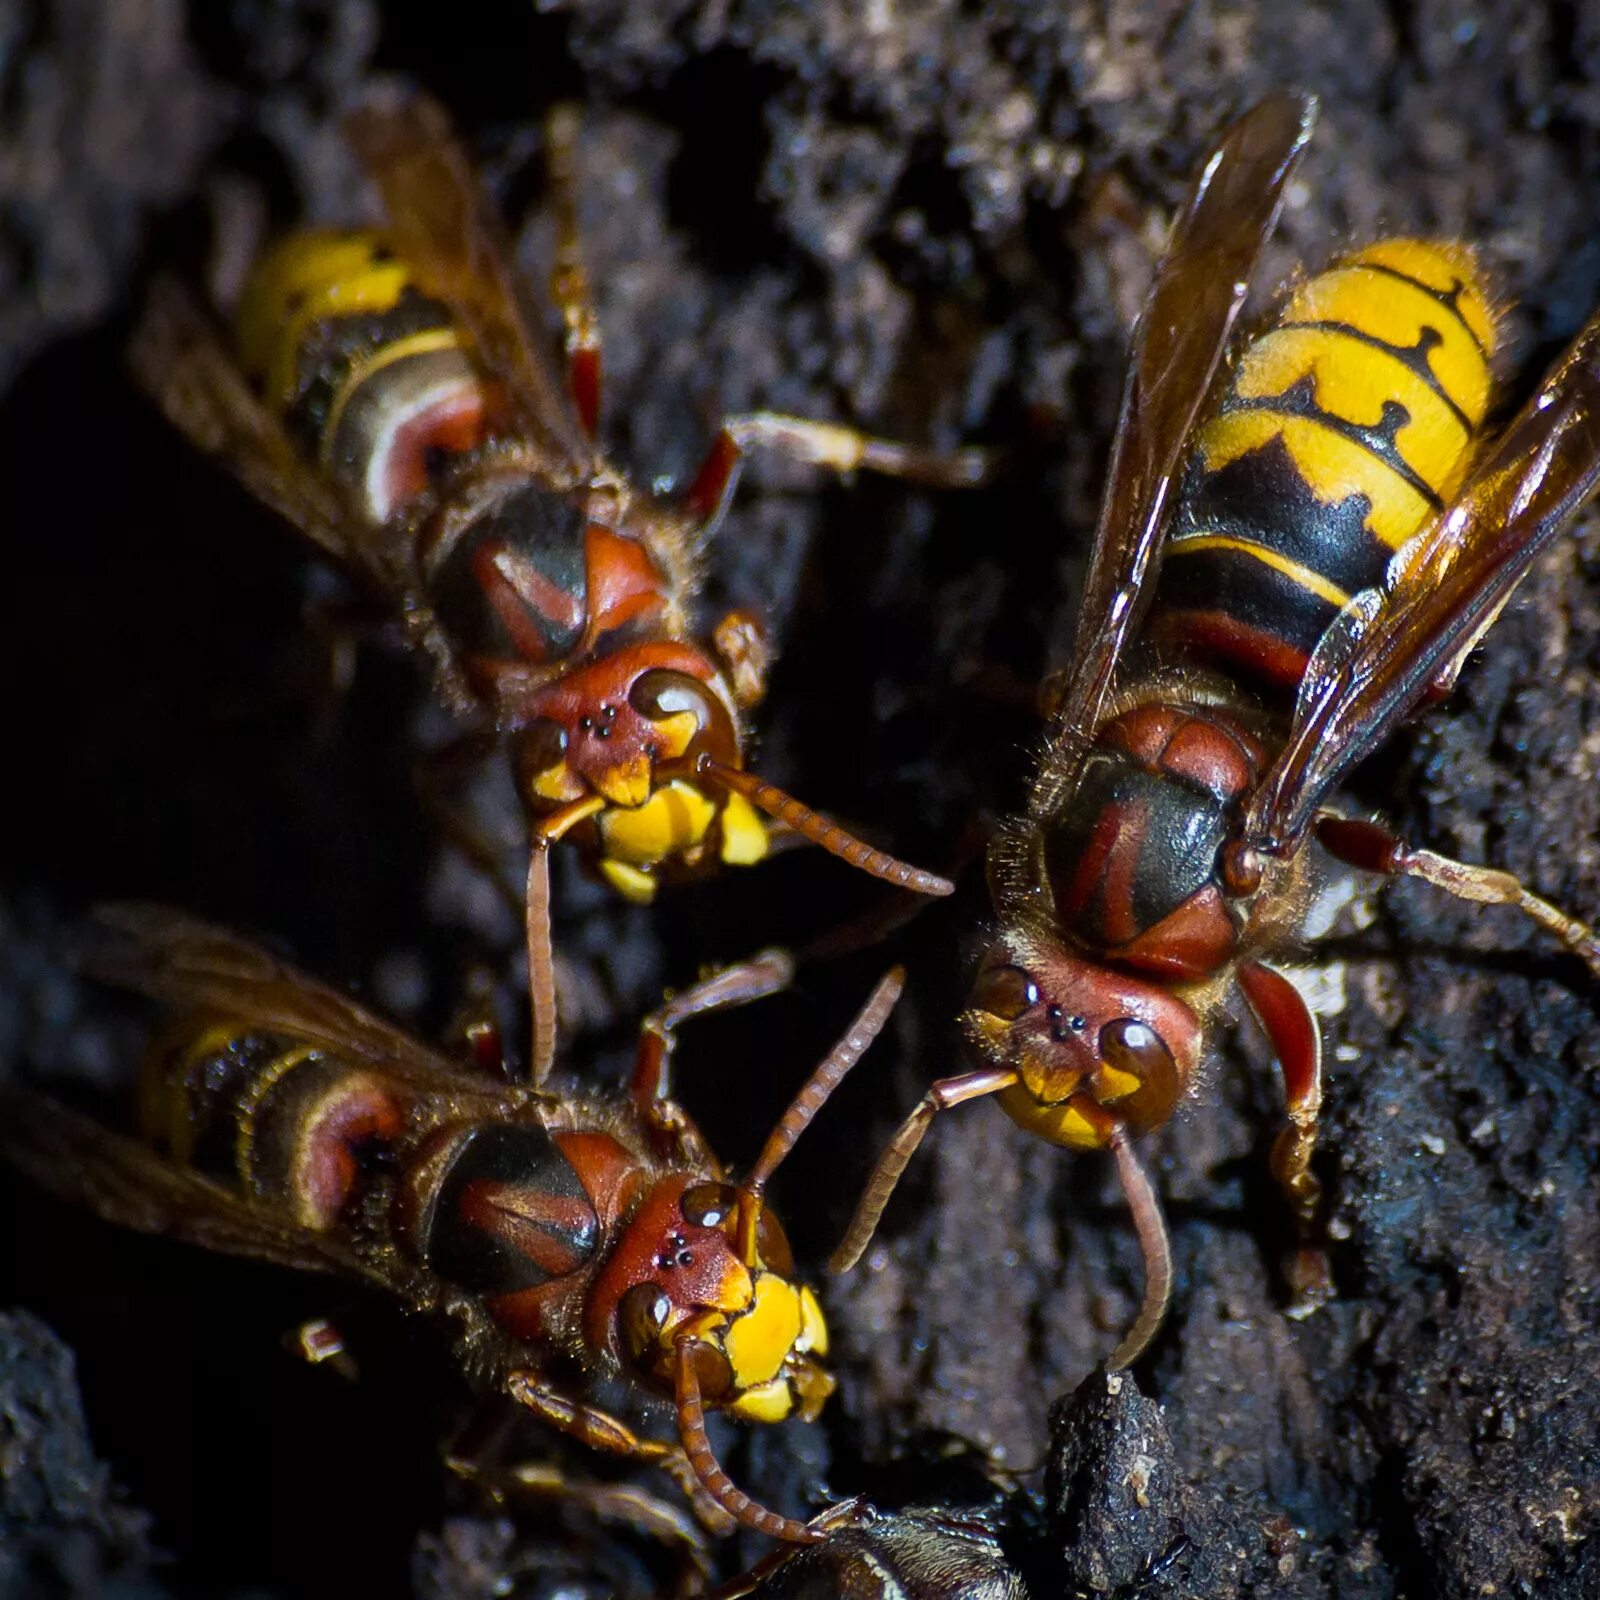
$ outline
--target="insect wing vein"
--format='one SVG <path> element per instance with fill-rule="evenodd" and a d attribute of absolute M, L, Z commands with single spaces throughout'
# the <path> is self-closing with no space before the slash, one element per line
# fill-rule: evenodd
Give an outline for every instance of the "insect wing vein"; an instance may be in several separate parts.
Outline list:
<path fill-rule="evenodd" d="M 1541 550 L 1564 528 L 1600 483 L 1600 322 L 1593 319 L 1433 526 L 1396 558 L 1386 578 L 1380 606 L 1317 666 L 1317 690 L 1301 697 L 1289 740 L 1254 797 L 1244 826 L 1247 843 L 1275 854 L 1295 845 L 1328 792 L 1439 684 L 1448 685 L 1466 655 L 1493 621 Z"/>
<path fill-rule="evenodd" d="M 1065 689 L 1054 720 L 1060 733 L 1092 729 L 1111 689 L 1118 660 L 1153 589 L 1165 514 L 1193 425 L 1210 391 L 1261 250 L 1276 221 L 1285 187 L 1312 132 L 1317 104 L 1311 97 L 1277 93 L 1234 121 L 1209 159 L 1177 221 L 1139 321 Z"/>

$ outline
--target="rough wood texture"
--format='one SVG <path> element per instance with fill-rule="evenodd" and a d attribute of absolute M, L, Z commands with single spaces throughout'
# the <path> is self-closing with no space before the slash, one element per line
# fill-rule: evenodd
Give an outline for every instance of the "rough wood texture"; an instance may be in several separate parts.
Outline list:
<path fill-rule="evenodd" d="M 886 1129 L 960 1056 L 951 1024 L 984 902 L 974 851 L 982 814 L 1016 804 L 1034 722 L 982 692 L 997 670 L 1037 677 L 1068 614 L 1121 379 L 1124 340 L 1168 212 L 1208 137 L 1231 111 L 1284 82 L 1321 93 L 1324 117 L 1272 254 L 1275 273 L 1386 229 L 1456 231 L 1479 243 L 1515 313 L 1514 394 L 1600 297 L 1600 12 L 1561 4 L 1087 5 L 646 0 L 380 9 L 364 0 L 277 4 L 24 0 L 0 26 L 0 369 L 15 372 L 0 427 L 14 608 L 0 650 L 16 716 L 0 924 L 2 1070 L 87 1081 L 109 1115 L 133 1065 L 138 1019 L 63 974 L 54 947 L 90 900 L 139 893 L 285 937 L 312 968 L 366 980 L 392 1005 L 438 1021 L 472 955 L 513 962 L 513 925 L 477 879 L 435 852 L 406 788 L 414 675 L 373 651 L 325 743 L 280 695 L 306 576 L 295 545 L 169 436 L 119 376 L 137 259 L 190 271 L 233 275 L 264 227 L 364 205 L 334 112 L 375 69 L 422 81 L 446 99 L 517 207 L 536 201 L 538 115 L 561 96 L 586 104 L 584 231 L 606 332 L 608 432 L 642 474 L 685 472 L 719 411 L 763 405 L 865 421 L 888 433 L 1011 445 L 1012 473 L 978 496 L 937 498 L 760 463 L 715 549 L 715 593 L 768 611 L 786 649 L 762 723 L 764 770 L 814 803 L 874 824 L 919 863 L 966 867 L 962 890 L 878 948 L 810 967 L 792 998 L 694 1032 L 681 1081 L 720 1149 L 743 1159 L 891 954 L 911 963 L 911 1001 L 776 1186 L 802 1251 L 821 1260 Z M 1595 989 L 1517 921 L 1402 887 L 1314 954 L 1336 996 L 1324 1172 L 1336 1216 L 1339 1301 L 1303 1324 L 1286 1320 L 1276 1258 L 1284 1237 L 1264 1168 L 1276 1091 L 1258 1045 L 1229 1043 L 1209 1095 L 1155 1145 L 1181 1272 L 1172 1321 L 1136 1380 L 1163 1408 L 1159 1488 L 1191 1545 L 1143 1581 L 1145 1593 L 1364 1597 L 1600 1594 L 1600 1217 Z M 114 1234 L 52 1211 L 6 1180 L 0 1299 L 45 1315 L 79 1354 L 92 1435 L 191 1593 L 420 1593 L 599 1592 L 648 1583 L 648 1567 L 580 1521 L 507 1528 L 447 1494 L 431 1463 L 461 1397 L 425 1341 L 375 1309 L 358 1319 L 365 1382 L 352 1389 L 281 1356 L 277 1331 L 331 1306 L 327 1290 Z M 824 1426 L 768 1432 L 732 1458 L 751 1482 L 786 1506 L 873 1485 L 872 1466 L 916 1428 L 952 1429 L 1029 1468 L 1047 1451 L 1049 1408 L 1110 1349 L 1137 1296 L 1137 1257 L 1107 1168 L 1032 1144 L 988 1107 L 935 1127 L 869 1264 L 828 1292 L 845 1386 Z M 1357 793 L 1434 847 L 1513 868 L 1564 905 L 1600 909 L 1600 543 L 1587 528 L 1555 550 L 1491 636 L 1450 706 L 1364 772 Z M 800 853 L 637 913 L 563 874 L 558 925 L 579 1070 L 615 1072 L 633 1019 L 663 984 L 777 938 L 803 943 L 876 904 L 844 869 Z M 1087 1548 L 1122 1486 L 1086 1470 L 1149 1418 L 1110 1411 L 1089 1393 L 1057 1425 L 1077 1519 L 1048 1535 L 1078 1585 L 1123 1582 L 1129 1551 Z M 525 237 L 531 263 L 548 236 L 534 205 Z"/>

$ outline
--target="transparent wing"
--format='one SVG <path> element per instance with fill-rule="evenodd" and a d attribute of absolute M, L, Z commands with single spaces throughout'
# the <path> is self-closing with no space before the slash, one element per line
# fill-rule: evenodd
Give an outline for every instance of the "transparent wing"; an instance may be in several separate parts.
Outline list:
<path fill-rule="evenodd" d="M 523 307 L 511 266 L 512 252 L 500 219 L 486 198 L 442 108 L 430 98 L 415 96 L 403 100 L 367 104 L 348 117 L 345 129 L 355 153 L 382 194 L 394 242 L 424 292 L 444 302 L 473 339 L 475 357 L 485 374 L 502 386 L 525 436 L 550 458 L 552 466 L 565 466 L 577 478 L 592 468 L 592 454 L 585 445 L 575 415 Z"/>
<path fill-rule="evenodd" d="M 1300 840 L 1329 791 L 1437 686 L 1446 687 L 1541 551 L 1567 525 L 1600 483 L 1600 320 L 1590 322 L 1436 521 L 1394 557 L 1381 588 L 1356 597 L 1318 645 L 1301 691 L 1287 743 L 1254 796 L 1245 821 L 1244 843 L 1267 853 L 1285 853 Z"/>
<path fill-rule="evenodd" d="M 258 499 L 299 529 L 329 556 L 370 576 L 373 566 L 364 543 L 372 532 L 347 506 L 335 488 L 300 457 L 278 419 L 256 398 L 210 315 L 176 282 L 163 278 L 152 288 L 129 350 L 129 363 L 138 382 L 151 394 L 170 421 L 202 451 L 219 459 Z"/>
<path fill-rule="evenodd" d="M 1058 730 L 1085 733 L 1093 727 L 1110 692 L 1117 664 L 1149 594 L 1171 491 L 1195 420 L 1210 390 L 1263 245 L 1274 227 L 1286 185 L 1312 132 L 1317 102 L 1312 98 L 1280 92 L 1265 99 L 1232 123 L 1212 152 L 1174 226 L 1135 334 L 1103 502 L 1078 620 L 1074 650 L 1054 719 Z"/>
<path fill-rule="evenodd" d="M 388 1285 L 382 1272 L 333 1240 L 301 1228 L 186 1169 L 173 1166 L 137 1141 L 110 1131 L 42 1095 L 14 1088 L 0 1096 L 0 1154 L 51 1195 L 90 1210 L 108 1222 L 146 1233 L 176 1238 L 215 1251 L 258 1258 L 296 1269 L 333 1272 Z"/>
<path fill-rule="evenodd" d="M 527 1103 L 529 1093 L 480 1077 L 403 1029 L 364 1009 L 346 994 L 311 977 L 270 952 L 230 932 L 168 908 L 138 903 L 101 907 L 78 955 L 83 969 L 101 980 L 143 993 L 175 1007 L 210 1011 L 254 1028 L 283 1034 L 375 1068 L 390 1080 L 422 1092 L 487 1100 L 498 1106 Z"/>

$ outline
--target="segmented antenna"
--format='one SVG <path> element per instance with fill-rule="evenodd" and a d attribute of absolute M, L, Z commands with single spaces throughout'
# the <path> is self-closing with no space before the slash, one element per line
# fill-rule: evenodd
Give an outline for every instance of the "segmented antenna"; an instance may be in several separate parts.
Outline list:
<path fill-rule="evenodd" d="M 758 809 L 780 821 L 796 833 L 868 875 L 920 894 L 946 896 L 954 893 L 954 884 L 948 879 L 912 865 L 866 844 L 838 824 L 826 819 L 784 791 L 749 772 L 715 761 L 703 753 L 695 762 L 694 773 L 742 796 Z"/>

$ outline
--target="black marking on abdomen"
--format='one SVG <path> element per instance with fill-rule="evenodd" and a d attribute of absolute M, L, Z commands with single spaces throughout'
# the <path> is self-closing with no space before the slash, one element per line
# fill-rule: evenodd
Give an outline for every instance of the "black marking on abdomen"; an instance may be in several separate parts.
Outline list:
<path fill-rule="evenodd" d="M 1178 511 L 1169 541 L 1187 533 L 1216 533 L 1262 545 L 1315 572 L 1349 594 L 1370 587 L 1380 579 L 1392 552 L 1366 525 L 1372 509 L 1367 495 L 1357 492 L 1331 504 L 1318 499 L 1302 475 L 1281 435 L 1276 435 L 1259 447 L 1212 472 L 1192 460 L 1180 493 Z M 1156 604 L 1187 602 L 1189 575 L 1182 593 L 1159 590 Z M 1169 542 L 1168 559 L 1182 548 Z"/>
<path fill-rule="evenodd" d="M 1487 362 L 1489 354 L 1480 337 L 1460 310 L 1459 301 L 1470 285 L 1457 276 L 1449 291 L 1439 290 L 1426 282 L 1393 266 L 1358 256 L 1350 265 L 1364 271 L 1379 273 L 1415 287 L 1446 309 L 1464 329 L 1482 358 Z"/>
<path fill-rule="evenodd" d="M 1187 613 L 1219 613 L 1294 650 L 1301 657 L 1309 656 L 1339 610 L 1325 598 L 1245 551 L 1217 549 L 1196 550 L 1189 559 L 1177 560 L 1184 554 L 1181 548 L 1173 552 L 1163 572 L 1163 587 L 1171 575 L 1170 593 L 1180 598 L 1168 599 L 1166 592 L 1158 595 L 1158 606 L 1173 617 L 1177 637 L 1183 641 L 1182 617 Z M 1247 654 L 1226 651 L 1222 654 L 1254 678 Z M 1163 634 L 1159 617 L 1152 616 L 1152 628 Z"/>
<path fill-rule="evenodd" d="M 314 461 L 319 456 L 331 408 L 352 372 L 375 353 L 400 340 L 436 329 L 454 326 L 445 306 L 408 286 L 394 306 L 385 311 L 326 317 L 311 326 L 295 353 L 297 391 L 285 410 L 285 423 L 300 448 Z"/>
<path fill-rule="evenodd" d="M 1313 422 L 1357 445 L 1403 480 L 1437 512 L 1443 505 L 1435 491 L 1399 453 L 1394 442 L 1399 430 L 1412 420 L 1408 408 L 1395 399 L 1384 400 L 1378 425 L 1369 427 L 1354 423 L 1320 407 L 1315 400 L 1315 377 L 1309 373 L 1277 395 L 1246 399 L 1230 393 L 1217 413 L 1224 417 L 1246 412 L 1261 412 Z"/>
<path fill-rule="evenodd" d="M 1455 398 L 1443 384 L 1429 360 L 1430 353 L 1444 343 L 1443 335 L 1435 327 L 1424 325 L 1416 342 L 1409 346 L 1396 345 L 1354 325 L 1338 320 L 1291 321 L 1276 324 L 1271 331 L 1301 331 L 1346 338 L 1393 357 L 1426 383 L 1453 414 L 1469 437 L 1475 432 L 1474 424 Z"/>

